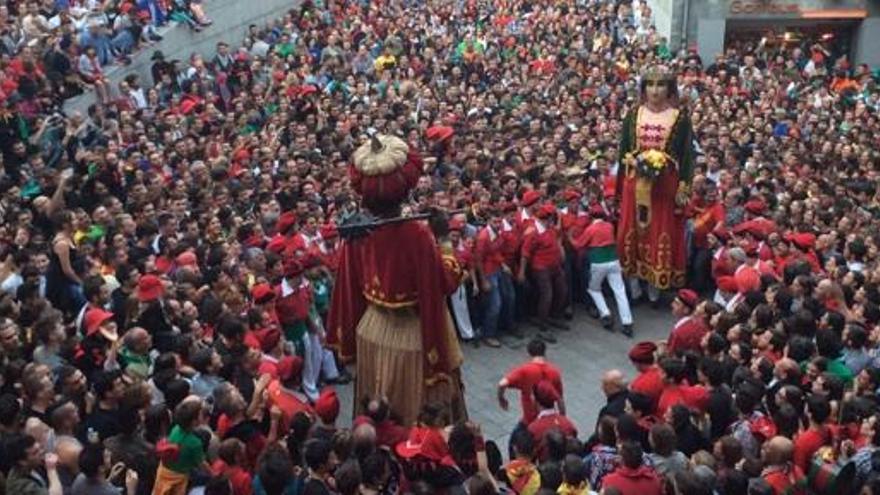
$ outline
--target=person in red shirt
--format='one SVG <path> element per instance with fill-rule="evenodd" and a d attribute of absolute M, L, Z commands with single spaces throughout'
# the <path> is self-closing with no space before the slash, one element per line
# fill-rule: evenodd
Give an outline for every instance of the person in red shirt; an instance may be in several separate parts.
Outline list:
<path fill-rule="evenodd" d="M 305 252 L 307 247 L 304 238 L 298 233 L 297 218 L 296 213 L 292 211 L 288 211 L 280 215 L 276 223 L 276 234 L 269 243 L 272 244 L 279 244 L 281 251 L 285 258 L 291 257 Z"/>
<path fill-rule="evenodd" d="M 275 288 L 275 310 L 285 338 L 296 346 L 298 354 L 304 355 L 307 328 L 310 323 L 309 313 L 313 300 L 313 292 L 307 279 L 303 277 L 305 266 L 300 259 L 291 258 L 286 260 L 284 264 L 284 278 Z"/>
<path fill-rule="evenodd" d="M 501 208 L 503 215 L 501 224 L 502 226 L 500 235 L 503 241 L 503 246 L 502 250 L 504 258 L 504 263 L 511 271 L 511 278 L 518 270 L 519 254 L 522 242 L 522 230 L 517 222 L 518 211 L 514 202 L 508 202 L 503 204 Z"/>
<path fill-rule="evenodd" d="M 538 417 L 538 407 L 535 401 L 533 393 L 534 386 L 543 380 L 547 380 L 555 387 L 558 397 L 556 403 L 561 414 L 565 415 L 565 407 L 561 371 L 555 366 L 546 360 L 546 345 L 542 340 L 534 339 L 527 345 L 527 351 L 531 359 L 512 370 L 498 383 L 497 392 L 499 405 L 504 411 L 510 407 L 504 392 L 509 388 L 514 388 L 520 391 L 520 398 L 522 410 L 522 418 L 515 429 L 524 429 Z"/>
<path fill-rule="evenodd" d="M 535 420 L 528 425 L 528 431 L 532 436 L 538 448 L 538 458 L 542 462 L 547 460 L 547 451 L 545 438 L 548 433 L 554 430 L 560 431 L 566 439 L 577 437 L 577 428 L 570 420 L 556 409 L 556 404 L 560 397 L 554 384 L 547 380 L 542 380 L 535 385 L 532 392 L 535 400 L 540 409 Z"/>
<path fill-rule="evenodd" d="M 722 225 L 715 228 L 707 237 L 710 248 L 714 250 L 711 262 L 711 274 L 712 278 L 717 280 L 720 276 L 729 275 L 733 275 L 734 268 L 731 264 L 728 254 L 728 243 L 731 239 L 730 231 Z"/>
<path fill-rule="evenodd" d="M 701 352 L 701 342 L 703 337 L 708 330 L 702 318 L 692 315 L 699 302 L 699 296 L 691 289 L 680 289 L 673 300 L 671 306 L 673 315 L 679 319 L 673 328 L 667 342 L 667 354 L 676 355 L 688 351 Z"/>
<path fill-rule="evenodd" d="M 812 394 L 806 399 L 806 411 L 809 422 L 809 427 L 798 434 L 794 440 L 794 446 L 793 461 L 795 466 L 805 473 L 809 471 L 811 461 L 815 453 L 822 447 L 831 444 L 832 438 L 832 430 L 826 423 L 831 413 L 831 408 L 828 400 L 824 395 Z"/>
<path fill-rule="evenodd" d="M 474 327 L 468 307 L 467 285 L 477 288 L 477 279 L 473 267 L 473 240 L 464 236 L 464 230 L 466 226 L 466 222 L 462 216 L 455 216 L 448 221 L 449 231 L 448 236 L 451 253 L 457 261 L 462 273 L 461 279 L 456 290 L 449 297 L 452 316 L 460 338 L 465 341 L 472 341 L 475 336 Z M 491 347 L 500 347 L 500 342 L 496 339 L 485 338 L 485 343 Z"/>
<path fill-rule="evenodd" d="M 774 495 L 804 495 L 808 493 L 807 486 L 807 481 L 801 469 L 792 463 L 794 446 L 790 439 L 780 436 L 775 436 L 763 444 L 761 451 L 761 456 L 764 466 L 761 476 L 772 488 Z"/>
<path fill-rule="evenodd" d="M 355 419 L 354 425 L 356 429 L 359 418 L 365 418 L 365 420 L 375 428 L 376 442 L 378 446 L 386 447 L 390 449 L 408 438 L 410 429 L 395 422 L 391 417 L 391 409 L 388 401 L 383 398 L 375 398 L 366 400 L 363 408 L 365 415 Z"/>
<path fill-rule="evenodd" d="M 521 207 L 515 218 L 517 226 L 521 229 L 524 230 L 533 225 L 535 215 L 540 206 L 538 203 L 541 199 L 541 192 L 531 189 L 523 193 L 520 203 Z"/>
<path fill-rule="evenodd" d="M 604 489 L 615 488 L 620 491 L 621 495 L 659 495 L 663 493 L 661 480 L 654 469 L 644 464 L 643 459 L 644 453 L 641 446 L 637 442 L 626 441 L 619 447 L 619 451 L 621 463 L 613 472 L 605 476 L 602 483 Z"/>
<path fill-rule="evenodd" d="M 816 274 L 824 272 L 814 250 L 816 240 L 816 236 L 811 233 L 795 233 L 789 237 L 791 245 L 797 257 L 804 260 L 810 265 L 812 273 Z"/>
<path fill-rule="evenodd" d="M 241 441 L 236 438 L 228 438 L 222 441 L 218 450 L 218 457 L 211 466 L 211 474 L 215 476 L 226 476 L 232 487 L 232 495 L 252 495 L 252 482 L 251 475 L 242 466 L 245 460 L 245 446 Z"/>
<path fill-rule="evenodd" d="M 717 227 L 723 225 L 725 218 L 725 210 L 723 204 L 719 201 L 717 187 L 714 182 L 708 181 L 704 184 L 703 197 L 694 201 L 693 238 L 694 253 L 692 262 L 693 278 L 693 287 L 698 293 L 703 293 L 711 289 L 711 282 L 709 278 L 711 270 L 711 248 L 708 237 Z"/>
<path fill-rule="evenodd" d="M 657 410 L 657 416 L 665 420 L 666 412 L 675 405 L 682 404 L 692 410 L 703 412 L 708 405 L 708 391 L 701 385 L 691 386 L 685 382 L 686 367 L 683 360 L 666 356 L 659 362 L 664 382 L 664 388 L 658 401 Z"/>
<path fill-rule="evenodd" d="M 631 349 L 628 355 L 635 368 L 639 373 L 637 377 L 630 383 L 629 387 L 630 391 L 635 392 L 650 397 L 654 405 L 657 404 L 665 386 L 660 368 L 655 363 L 655 353 L 658 347 L 652 342 L 640 342 Z"/>
<path fill-rule="evenodd" d="M 278 378 L 278 372 L 277 367 L 279 362 L 285 355 L 285 350 L 286 344 L 279 328 L 263 328 L 254 332 L 254 337 L 258 341 L 260 349 L 262 353 L 258 373 L 261 375 L 268 375 L 273 378 Z"/>
<path fill-rule="evenodd" d="M 622 275 L 622 269 L 617 254 L 614 226 L 606 220 L 606 214 L 604 209 L 601 205 L 597 204 L 590 208 L 591 223 L 576 238 L 572 237 L 571 242 L 575 249 L 587 248 L 590 267 L 590 277 L 587 291 L 595 304 L 604 328 L 613 332 L 613 324 L 610 311 L 602 293 L 602 285 L 606 278 L 614 294 L 623 327 L 622 331 L 626 336 L 631 337 L 633 333 L 632 328 L 633 320 Z"/>
<path fill-rule="evenodd" d="M 541 206 L 535 213 L 534 224 L 525 230 L 518 279 L 520 283 L 525 283 L 527 270 L 530 274 L 538 292 L 537 315 L 543 336 L 547 336 L 546 330 L 550 327 L 566 330 L 567 326 L 551 316 L 560 314 L 566 301 L 567 285 L 562 267 L 563 257 L 563 249 L 552 219 L 556 213 L 555 206 L 549 203 Z"/>
<path fill-rule="evenodd" d="M 319 232 L 320 234 L 318 239 L 312 243 L 312 253 L 320 260 L 322 265 L 332 274 L 335 274 L 338 267 L 339 253 L 339 237 L 338 230 L 335 224 L 330 223 L 322 226 Z"/>
<path fill-rule="evenodd" d="M 268 389 L 268 397 L 267 404 L 269 408 L 276 407 L 281 410 L 281 431 L 288 431 L 290 424 L 295 415 L 301 412 L 314 417 L 314 411 L 308 401 L 307 397 L 301 390 L 301 376 L 303 365 L 303 359 L 297 356 L 286 356 L 279 361 L 277 368 L 279 378 L 270 382 Z"/>
<path fill-rule="evenodd" d="M 485 340 L 493 339 L 497 343 L 498 330 L 500 325 L 506 328 L 512 327 L 515 298 L 515 293 L 510 268 L 505 263 L 504 248 L 505 240 L 503 236 L 504 220 L 496 211 L 490 209 L 490 221 L 477 235 L 474 257 L 474 267 L 479 283 L 480 293 L 485 302 L 482 325 L 482 335 Z M 511 328 L 511 334 L 522 338 L 522 334 Z M 487 342 L 491 345 L 495 342 Z"/>
<path fill-rule="evenodd" d="M 565 249 L 565 255 L 564 268 L 569 287 L 567 305 L 568 310 L 572 310 L 574 301 L 583 301 L 586 296 L 586 286 L 589 280 L 589 269 L 584 266 L 586 259 L 586 248 L 577 249 L 571 244 L 571 239 L 578 237 L 591 222 L 589 214 L 581 205 L 582 194 L 574 188 L 568 188 L 562 193 L 567 205 L 559 210 L 559 225 Z"/>

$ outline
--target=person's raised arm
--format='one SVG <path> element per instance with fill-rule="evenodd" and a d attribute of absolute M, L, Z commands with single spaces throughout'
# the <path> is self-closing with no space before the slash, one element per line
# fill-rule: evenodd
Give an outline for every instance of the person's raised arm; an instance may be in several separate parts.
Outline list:
<path fill-rule="evenodd" d="M 57 470 L 58 456 L 53 453 L 47 453 L 44 460 L 47 475 L 48 487 L 48 495 L 63 495 L 63 487 Z"/>
<path fill-rule="evenodd" d="M 65 207 L 65 202 L 64 193 L 67 184 L 73 174 L 72 169 L 66 169 L 61 174 L 56 188 L 52 196 L 47 204 L 46 215 L 50 217 L 57 211 Z"/>
<path fill-rule="evenodd" d="M 505 411 L 509 409 L 509 403 L 505 395 L 505 390 L 509 387 L 509 383 L 506 377 L 500 380 L 497 387 L 497 399 L 500 407 Z"/>

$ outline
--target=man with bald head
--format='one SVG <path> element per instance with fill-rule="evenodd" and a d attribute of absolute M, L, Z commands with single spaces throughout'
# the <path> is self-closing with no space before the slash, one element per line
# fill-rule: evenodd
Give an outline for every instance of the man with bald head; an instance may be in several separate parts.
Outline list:
<path fill-rule="evenodd" d="M 624 413 L 626 402 L 628 395 L 627 383 L 623 374 L 619 369 L 613 369 L 605 372 L 602 377 L 601 382 L 601 387 L 602 391 L 606 397 L 606 403 L 600 411 L 598 417 L 610 416 L 616 418 Z"/>
<path fill-rule="evenodd" d="M 764 466 L 761 476 L 773 489 L 775 495 L 789 494 L 794 495 L 802 495 L 807 493 L 807 480 L 800 468 L 796 467 L 793 463 L 794 445 L 791 439 L 781 436 L 775 436 L 762 445 L 761 456 Z"/>
<path fill-rule="evenodd" d="M 55 452 L 58 458 L 58 463 L 57 468 L 60 480 L 65 492 L 71 488 L 74 481 L 79 473 L 79 456 L 83 448 L 82 444 L 76 438 L 69 436 L 61 436 L 56 439 L 55 446 Z"/>

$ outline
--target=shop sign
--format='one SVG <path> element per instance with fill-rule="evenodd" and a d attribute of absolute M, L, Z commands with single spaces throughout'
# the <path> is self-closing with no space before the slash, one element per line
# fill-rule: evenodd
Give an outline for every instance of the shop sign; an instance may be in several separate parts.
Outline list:
<path fill-rule="evenodd" d="M 796 3 L 778 2 L 774 0 L 733 0 L 730 4 L 730 14 L 735 15 L 796 15 L 801 13 L 800 6 Z"/>

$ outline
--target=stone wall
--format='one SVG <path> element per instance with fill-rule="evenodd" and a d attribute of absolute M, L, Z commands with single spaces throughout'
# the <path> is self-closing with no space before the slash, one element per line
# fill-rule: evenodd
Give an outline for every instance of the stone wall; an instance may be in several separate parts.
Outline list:
<path fill-rule="evenodd" d="M 152 84 L 150 69 L 152 64 L 151 57 L 155 50 L 161 50 L 168 60 L 174 59 L 187 60 L 191 54 L 197 52 L 208 58 L 213 57 L 217 42 L 224 41 L 234 48 L 241 45 L 249 25 L 254 24 L 261 25 L 270 19 L 282 16 L 284 12 L 298 5 L 298 0 L 206 0 L 203 5 L 208 16 L 214 23 L 200 32 L 195 32 L 182 25 L 174 26 L 160 31 L 164 39 L 153 46 L 140 51 L 132 56 L 132 64 L 128 66 L 115 65 L 106 69 L 106 74 L 115 90 L 117 84 L 127 75 L 137 73 L 145 84 Z M 67 101 L 64 106 L 67 111 L 83 111 L 96 100 L 91 92 Z"/>

